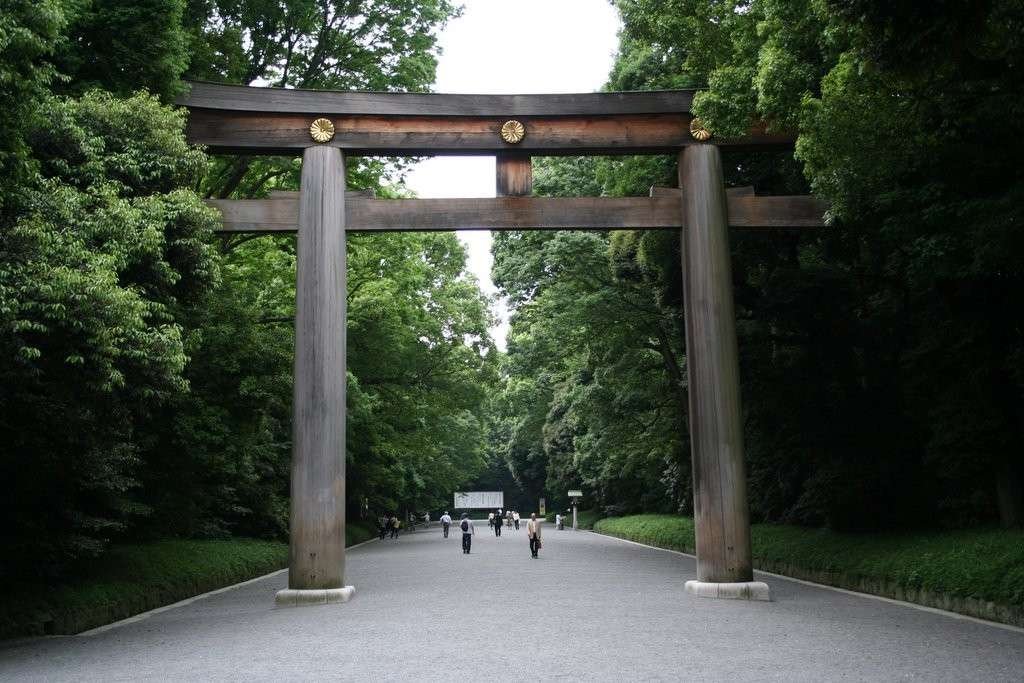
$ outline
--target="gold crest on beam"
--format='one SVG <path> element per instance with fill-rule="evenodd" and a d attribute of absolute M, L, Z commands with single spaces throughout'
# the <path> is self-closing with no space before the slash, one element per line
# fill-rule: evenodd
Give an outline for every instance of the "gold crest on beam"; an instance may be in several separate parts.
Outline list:
<path fill-rule="evenodd" d="M 525 137 L 526 131 L 524 124 L 517 120 L 512 119 L 505 122 L 500 129 L 500 136 L 506 143 L 513 144 L 517 144 Z"/>
<path fill-rule="evenodd" d="M 309 131 L 311 138 L 318 143 L 324 143 L 328 142 L 334 137 L 335 129 L 333 122 L 326 118 L 318 118 L 311 123 Z"/>
<path fill-rule="evenodd" d="M 691 121 L 689 129 L 692 137 L 701 142 L 706 141 L 712 137 L 712 133 L 703 123 L 700 119 L 695 117 Z"/>

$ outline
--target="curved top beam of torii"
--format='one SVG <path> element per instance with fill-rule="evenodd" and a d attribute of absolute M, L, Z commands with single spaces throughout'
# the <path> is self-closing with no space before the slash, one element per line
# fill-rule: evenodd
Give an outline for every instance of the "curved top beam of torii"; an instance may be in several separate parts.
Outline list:
<path fill-rule="evenodd" d="M 298 90 L 194 82 L 177 103 L 190 109 L 187 136 L 190 142 L 206 145 L 212 152 L 259 154 L 287 154 L 320 144 L 341 148 L 350 154 L 380 156 L 518 153 L 540 155 L 579 154 L 652 154 L 675 153 L 683 146 L 700 142 L 691 131 L 693 90 L 519 95 L 486 95 Z M 710 139 L 709 143 L 742 148 L 792 145 L 792 136 L 766 133 L 762 125 L 753 125 L 748 136 L 737 139 Z M 311 139 L 310 127 L 314 120 L 322 118 L 330 120 L 334 135 L 323 143 Z M 502 126 L 511 120 L 519 121 L 526 130 L 521 140 L 510 143 L 501 137 Z"/>
<path fill-rule="evenodd" d="M 603 115 L 689 113 L 695 90 L 671 90 L 566 94 L 450 94 L 428 93 L 316 90 L 232 85 L 191 81 L 189 94 L 179 99 L 179 103 L 191 108 L 272 113 L 403 116 L 584 116 Z"/>

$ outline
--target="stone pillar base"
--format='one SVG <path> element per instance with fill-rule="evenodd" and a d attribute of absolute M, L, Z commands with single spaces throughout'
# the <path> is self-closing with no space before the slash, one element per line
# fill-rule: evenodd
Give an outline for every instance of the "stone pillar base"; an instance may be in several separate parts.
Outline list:
<path fill-rule="evenodd" d="M 279 607 L 317 605 L 348 602 L 354 594 L 354 586 L 346 586 L 341 588 L 329 589 L 284 589 L 277 592 L 275 598 L 275 604 Z"/>
<path fill-rule="evenodd" d="M 770 590 L 766 583 L 758 581 L 727 583 L 718 583 L 690 580 L 685 583 L 685 592 L 698 597 L 770 601 L 771 597 Z"/>

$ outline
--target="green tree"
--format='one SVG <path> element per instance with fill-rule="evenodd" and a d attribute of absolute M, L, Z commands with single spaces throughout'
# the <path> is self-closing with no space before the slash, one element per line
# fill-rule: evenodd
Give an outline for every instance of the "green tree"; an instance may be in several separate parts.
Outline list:
<path fill-rule="evenodd" d="M 14 214 L 19 194 L 18 189 L 31 175 L 32 168 L 30 152 L 26 139 L 26 129 L 29 118 L 39 104 L 49 93 L 48 87 L 55 74 L 49 59 L 67 20 L 62 5 L 56 0 L 3 0 L 0 4 L 0 100 L 5 104 L 0 109 L 0 211 L 6 228 Z"/>
<path fill-rule="evenodd" d="M 427 91 L 435 78 L 437 59 L 437 32 L 460 10 L 448 0 L 360 0 L 353 2 L 301 0 L 276 1 L 190 0 L 186 14 L 190 29 L 192 58 L 188 78 L 240 84 L 336 90 Z M 211 197 L 254 197 L 276 187 L 290 190 L 298 181 L 293 160 L 242 156 L 218 158 L 204 188 Z M 349 173 L 362 179 L 353 187 L 375 187 L 383 175 L 402 166 L 395 161 L 364 160 L 349 163 Z"/>
<path fill-rule="evenodd" d="M 476 282 L 465 275 L 465 249 L 453 234 L 412 233 L 357 236 L 349 240 L 349 355 L 351 416 L 348 441 L 349 485 L 353 496 L 367 498 L 373 510 L 405 508 L 423 511 L 445 504 L 448 495 L 478 474 L 485 467 L 487 395 L 495 376 L 496 354 L 487 330 L 492 321 L 487 299 L 481 293 Z"/>
<path fill-rule="evenodd" d="M 619 0 L 624 26 L 609 89 L 702 86 L 694 108 L 719 138 L 743 134 L 757 119 L 797 135 L 796 154 L 726 154 L 726 184 L 755 186 L 760 194 L 799 194 L 811 189 L 830 204 L 830 227 L 812 234 L 732 234 L 745 431 L 754 517 L 851 528 L 920 524 L 1020 523 L 1021 511 L 1022 339 L 1011 311 L 1021 293 L 1020 192 L 1022 8 L 1016 1 L 975 5 L 786 0 Z M 642 459 L 627 459 L 634 433 L 653 446 L 675 439 L 685 451 L 685 424 L 628 419 L 646 414 L 641 389 L 660 398 L 680 385 L 646 376 L 638 341 L 654 339 L 642 316 L 618 317 L 592 305 L 604 292 L 642 281 L 649 297 L 641 303 L 679 340 L 678 242 L 674 235 L 623 232 L 607 240 L 606 263 L 573 255 L 587 275 L 554 258 L 563 236 L 507 235 L 495 241 L 495 278 L 516 307 L 503 401 L 498 401 L 510 462 L 552 481 L 576 478 L 594 487 L 599 501 L 642 507 L 640 477 Z M 543 161 L 537 173 L 538 187 L 562 194 L 642 194 L 649 184 L 675 184 L 674 158 Z M 664 490 L 678 493 L 688 487 L 685 458 L 663 475 Z M 677 340 L 655 373 L 670 379 L 686 360 Z M 608 470 L 588 469 L 588 453 L 599 453 L 606 433 Z M 634 338 L 616 339 L 607 320 L 622 320 Z M 616 355 L 600 355 L 605 337 L 618 343 Z M 546 338 L 549 315 L 561 343 Z"/>
<path fill-rule="evenodd" d="M 143 88 L 169 102 L 181 91 L 181 76 L 189 64 L 189 34 L 185 26 L 185 0 L 69 0 L 66 4 L 70 21 L 55 57 L 56 68 L 66 77 L 59 90 L 66 93 L 79 94 L 91 89 L 101 88 L 125 97 Z M 140 131 L 149 126 L 148 122 L 140 122 Z"/>
<path fill-rule="evenodd" d="M 0 439 L 4 445 L 0 467 L 10 490 L 3 504 L 14 521 L 12 562 L 4 570 L 24 569 L 16 563 L 27 559 L 33 571 L 52 572 L 68 559 L 96 553 L 138 511 L 130 497 L 139 450 L 136 429 L 187 387 L 183 372 L 187 359 L 175 313 L 217 282 L 218 270 L 208 237 L 218 218 L 186 186 L 206 167 L 203 154 L 188 148 L 183 139 L 183 118 L 144 94 L 123 101 L 102 93 L 91 93 L 79 100 L 48 99 L 32 120 L 27 135 L 40 171 L 38 180 L 23 189 L 26 208 L 0 236 L 0 346 L 3 350 Z M 136 122 L 141 119 L 154 123 L 152 135 L 138 136 Z"/>

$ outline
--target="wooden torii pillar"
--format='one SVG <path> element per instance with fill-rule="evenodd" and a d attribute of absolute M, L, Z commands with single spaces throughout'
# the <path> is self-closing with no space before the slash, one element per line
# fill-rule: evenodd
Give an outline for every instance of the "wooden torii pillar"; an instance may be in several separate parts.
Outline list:
<path fill-rule="evenodd" d="M 728 229 L 802 228 L 822 225 L 823 207 L 811 197 L 761 197 L 725 191 L 719 148 L 788 147 L 793 141 L 755 127 L 742 139 L 714 140 L 690 113 L 693 90 L 565 95 L 458 95 L 308 91 L 195 83 L 179 103 L 189 108 L 187 138 L 217 153 L 304 155 L 300 193 L 277 193 L 268 200 L 210 200 L 224 215 L 223 232 L 298 232 L 293 456 L 291 478 L 289 587 L 276 595 L 280 606 L 348 601 L 353 593 L 344 573 L 346 312 L 346 232 L 384 230 L 681 229 L 697 547 L 697 580 L 687 582 L 686 591 L 702 596 L 769 600 L 768 585 L 753 581 L 751 557 Z M 412 156 L 440 154 L 485 154 L 497 156 L 496 199 L 383 200 L 345 196 L 345 156 Z M 679 154 L 680 190 L 653 190 L 649 198 L 532 198 L 531 154 Z"/>

